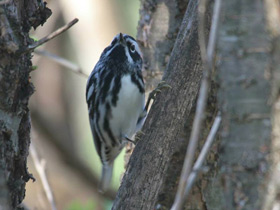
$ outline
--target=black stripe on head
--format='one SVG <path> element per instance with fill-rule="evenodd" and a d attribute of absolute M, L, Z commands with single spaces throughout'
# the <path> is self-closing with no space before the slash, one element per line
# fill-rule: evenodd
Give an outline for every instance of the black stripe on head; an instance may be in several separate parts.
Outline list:
<path fill-rule="evenodd" d="M 124 46 L 120 45 L 117 46 L 112 50 L 108 56 L 110 56 L 108 57 L 114 61 L 114 63 L 118 62 L 116 63 L 124 63 L 127 59 L 125 52 Z"/>
<path fill-rule="evenodd" d="M 101 57 L 102 57 L 116 45 L 118 41 L 118 37 L 116 36 L 108 47 L 106 47 L 102 53 Z"/>
<path fill-rule="evenodd" d="M 118 94 L 121 88 L 121 76 L 119 75 L 117 75 L 114 81 L 114 86 L 112 92 L 112 105 L 115 106 L 116 106 L 118 99 Z"/>
<path fill-rule="evenodd" d="M 131 77 L 131 81 L 135 84 L 136 84 L 138 88 L 140 93 L 144 93 L 145 91 L 143 86 L 140 82 L 140 80 L 139 82 L 140 78 L 138 78 L 137 79 L 136 74 L 132 74 Z"/>
<path fill-rule="evenodd" d="M 107 133 L 111 140 L 113 148 L 116 144 L 116 140 L 110 128 L 109 123 L 109 118 L 111 114 L 111 108 L 109 103 L 106 103 L 106 115 L 105 115 L 103 127 L 104 129 Z"/>
<path fill-rule="evenodd" d="M 111 50 L 111 49 L 115 46 L 111 45 L 107 47 L 103 50 L 103 51 L 100 57 L 100 58 L 104 57 L 107 52 Z"/>

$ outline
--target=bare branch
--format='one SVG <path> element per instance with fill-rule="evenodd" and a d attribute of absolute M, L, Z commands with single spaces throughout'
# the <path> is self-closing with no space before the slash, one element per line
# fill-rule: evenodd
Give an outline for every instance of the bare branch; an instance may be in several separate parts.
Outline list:
<path fill-rule="evenodd" d="M 216 43 L 217 37 L 218 27 L 220 15 L 221 5 L 221 0 L 216 0 L 214 5 L 213 12 L 212 23 L 210 32 L 208 45 L 207 48 L 207 61 L 208 63 L 204 65 L 207 65 L 209 69 L 209 72 L 212 68 L 213 64 L 213 60 Z"/>
<path fill-rule="evenodd" d="M 201 56 L 202 62 L 205 69 L 205 66 L 207 62 L 207 53 L 205 32 L 205 19 L 206 5 L 206 1 L 208 0 L 201 0 L 198 7 L 198 37 L 200 49 Z"/>
<path fill-rule="evenodd" d="M 63 66 L 67 67 L 68 69 L 73 71 L 73 72 L 78 74 L 86 78 L 88 78 L 88 75 L 82 71 L 82 69 L 76 64 L 64 58 L 58 56 L 49 52 L 44 50 L 40 50 L 36 49 L 34 52 L 39 55 L 45 56 L 58 63 L 62 65 Z"/>
<path fill-rule="evenodd" d="M 207 49 L 201 49 L 202 55 L 201 53 L 204 70 L 202 81 L 199 93 L 194 121 L 190 139 L 182 171 L 179 184 L 178 189 L 172 209 L 175 210 L 180 210 L 185 202 L 187 197 L 184 197 L 184 193 L 187 183 L 188 178 L 190 174 L 197 146 L 198 141 L 200 134 L 205 112 L 206 102 L 208 95 L 209 80 L 213 62 L 213 56 L 216 43 L 216 37 L 219 19 L 220 10 L 221 4 L 221 0 L 216 0 L 214 7 L 214 13 L 212 19 L 212 23 L 210 31 L 209 40 Z M 204 36 L 205 32 L 204 29 L 204 25 L 200 26 L 201 30 L 199 30 L 199 37 L 200 47 L 202 48 L 206 46 Z M 200 9 L 199 12 L 199 19 L 205 19 L 204 11 Z M 201 0 L 199 8 L 206 8 L 206 0 Z M 200 21 L 199 23 L 204 23 L 204 21 Z M 206 57 L 205 52 L 208 52 Z"/>
<path fill-rule="evenodd" d="M 192 171 L 190 174 L 190 175 L 187 180 L 187 185 L 184 193 L 184 197 L 187 197 L 197 177 L 197 173 L 199 172 L 206 157 L 210 149 L 220 125 L 221 119 L 220 113 L 218 113 L 218 114 L 215 118 L 215 120 L 213 124 L 209 134 L 197 159 L 195 163 Z"/>
<path fill-rule="evenodd" d="M 42 182 L 43 186 L 44 189 L 48 199 L 51 205 L 52 210 L 56 210 L 57 209 L 55 203 L 55 202 L 52 191 L 48 182 L 47 177 L 45 171 L 45 161 L 43 160 L 39 160 L 39 158 L 36 150 L 34 146 L 31 140 L 30 149 L 31 154 L 36 170 L 37 170 Z"/>
<path fill-rule="evenodd" d="M 28 46 L 27 51 L 31 51 L 43 44 L 49 41 L 59 35 L 67 30 L 79 21 L 76 17 L 75 19 L 70 22 L 62 27 L 53 32 L 45 37 L 34 43 Z"/>

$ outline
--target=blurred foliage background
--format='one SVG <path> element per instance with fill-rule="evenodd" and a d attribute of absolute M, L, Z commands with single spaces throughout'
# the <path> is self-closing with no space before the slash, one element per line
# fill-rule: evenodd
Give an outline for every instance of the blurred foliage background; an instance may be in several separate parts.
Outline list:
<path fill-rule="evenodd" d="M 30 101 L 30 106 L 32 121 L 32 141 L 41 159 L 46 162 L 46 173 L 55 198 L 58 209 L 69 210 L 75 210 L 110 209 L 112 204 L 111 199 L 98 193 L 98 189 L 92 184 L 97 180 L 90 180 L 91 176 L 81 166 L 88 168 L 99 178 L 101 171 L 101 165 L 94 146 L 88 120 L 87 107 L 85 97 L 86 77 L 76 74 L 47 57 L 35 54 L 33 58 L 33 65 L 38 67 L 30 76 L 36 90 Z M 80 19 L 78 23 L 64 34 L 42 46 L 39 50 L 50 52 L 73 62 L 80 66 L 83 72 L 89 75 L 104 48 L 109 45 L 115 35 L 121 32 L 135 36 L 139 14 L 140 1 L 136 0 L 85 0 L 81 1 L 73 0 L 48 0 L 47 5 L 52 10 L 53 14 L 42 27 L 37 28 L 32 34 L 33 39 L 40 39 L 76 17 Z M 38 209 L 43 210 L 51 208 L 43 189 L 42 184 L 31 157 L 29 157 L 28 165 L 29 171 L 36 178 L 36 182 L 28 181 L 26 193 L 25 204 L 31 209 Z M 119 185 L 120 179 L 124 171 L 123 152 L 115 163 L 112 187 L 116 192 Z"/>

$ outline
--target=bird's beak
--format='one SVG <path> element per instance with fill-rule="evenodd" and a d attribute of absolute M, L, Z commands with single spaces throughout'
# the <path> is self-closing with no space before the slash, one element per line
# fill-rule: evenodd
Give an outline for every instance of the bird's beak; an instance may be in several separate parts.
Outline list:
<path fill-rule="evenodd" d="M 119 42 L 123 44 L 125 44 L 125 41 L 122 33 L 120 33 L 119 36 Z"/>

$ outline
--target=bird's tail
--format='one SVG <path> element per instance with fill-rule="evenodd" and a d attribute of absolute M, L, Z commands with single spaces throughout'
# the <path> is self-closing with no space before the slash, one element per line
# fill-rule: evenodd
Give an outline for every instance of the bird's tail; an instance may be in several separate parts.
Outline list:
<path fill-rule="evenodd" d="M 105 193 L 108 189 L 110 185 L 112 177 L 113 169 L 113 163 L 109 164 L 104 164 L 102 167 L 102 175 L 101 182 L 99 188 L 99 190 L 101 193 Z"/>

